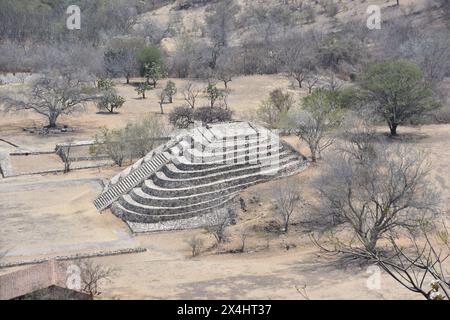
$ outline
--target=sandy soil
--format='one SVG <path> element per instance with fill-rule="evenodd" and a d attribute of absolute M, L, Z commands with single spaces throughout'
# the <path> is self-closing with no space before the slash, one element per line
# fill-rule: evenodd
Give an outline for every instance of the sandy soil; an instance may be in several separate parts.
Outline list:
<path fill-rule="evenodd" d="M 131 238 L 125 224 L 109 214 L 101 215 L 97 212 L 92 202 L 102 189 L 101 180 L 102 174 L 97 170 L 83 170 L 78 172 L 73 172 L 69 177 L 61 175 L 27 176 L 0 180 L 0 218 L 2 222 L 0 241 L 9 251 L 5 261 L 27 260 L 38 257 L 47 257 L 55 255 L 94 251 L 105 249 L 133 247 L 138 245 Z M 114 173 L 109 171 L 105 174 L 109 176 Z"/>

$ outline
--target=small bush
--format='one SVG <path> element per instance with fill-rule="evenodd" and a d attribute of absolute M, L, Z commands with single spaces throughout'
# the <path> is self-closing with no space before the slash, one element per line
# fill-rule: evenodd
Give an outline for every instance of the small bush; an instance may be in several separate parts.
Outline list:
<path fill-rule="evenodd" d="M 172 125 L 176 127 L 181 129 L 189 127 L 192 122 L 193 124 L 194 116 L 194 112 L 192 108 L 188 107 L 182 107 L 184 106 L 180 107 L 176 107 L 169 115 L 169 120 Z"/>
<path fill-rule="evenodd" d="M 203 246 L 203 240 L 195 235 L 186 240 L 186 242 L 189 246 L 191 249 L 192 258 L 193 257 L 195 257 L 199 255 Z"/>
<path fill-rule="evenodd" d="M 231 121 L 232 117 L 232 111 L 224 109 L 219 108 L 201 107 L 203 108 L 196 109 L 194 112 L 194 120 L 201 121 L 204 123 L 217 123 Z"/>

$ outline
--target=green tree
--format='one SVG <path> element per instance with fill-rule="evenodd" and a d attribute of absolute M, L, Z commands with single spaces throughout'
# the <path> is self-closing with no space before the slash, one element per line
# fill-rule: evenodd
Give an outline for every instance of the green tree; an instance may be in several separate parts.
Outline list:
<path fill-rule="evenodd" d="M 285 93 L 280 89 L 274 89 L 270 94 L 269 98 L 263 101 L 257 110 L 257 114 L 260 120 L 262 121 L 272 128 L 276 128 L 282 125 L 282 123 L 286 118 L 287 113 L 292 107 L 294 103 L 294 99 L 290 93 Z"/>
<path fill-rule="evenodd" d="M 106 78 L 99 78 L 97 82 L 97 86 L 99 90 L 109 90 L 115 87 L 115 85 L 112 79 Z"/>
<path fill-rule="evenodd" d="M 205 93 L 210 103 L 210 107 L 213 108 L 218 99 L 219 100 L 222 99 L 224 95 L 222 91 L 217 88 L 216 85 L 212 84 L 209 84 L 205 90 Z"/>
<path fill-rule="evenodd" d="M 365 93 L 365 97 L 369 103 L 373 103 L 375 108 L 375 113 L 384 119 L 388 125 L 392 136 L 397 136 L 397 126 L 404 124 L 409 120 L 419 117 L 428 112 L 440 106 L 433 97 L 433 92 L 429 84 L 424 81 L 422 72 L 418 67 L 411 63 L 403 60 L 390 60 L 375 64 L 368 68 L 361 80 L 360 84 Z"/>
<path fill-rule="evenodd" d="M 116 90 L 112 89 L 109 89 L 104 91 L 101 98 L 100 99 L 97 104 L 98 109 L 102 111 L 105 110 L 109 112 L 110 113 L 114 113 L 115 110 L 121 108 L 125 102 L 125 99 L 117 94 Z"/>
<path fill-rule="evenodd" d="M 95 136 L 95 144 L 90 147 L 90 153 L 98 155 L 101 154 L 105 154 L 109 156 L 114 162 L 116 164 L 121 167 L 128 154 L 129 150 L 129 146 L 126 140 L 125 130 L 121 129 L 108 129 L 106 126 L 100 129 L 100 134 Z"/>
<path fill-rule="evenodd" d="M 139 95 L 142 95 L 142 98 L 145 99 L 146 97 L 145 95 L 146 91 L 150 90 L 151 89 L 149 85 L 146 83 L 141 83 L 141 85 L 140 83 L 136 89 L 135 89 Z"/>
<path fill-rule="evenodd" d="M 177 93 L 177 89 L 175 84 L 174 82 L 169 80 L 166 85 L 165 89 L 164 90 L 166 94 L 166 96 L 169 100 L 169 103 L 173 103 L 173 96 Z"/>
<path fill-rule="evenodd" d="M 157 84 L 157 83 L 162 77 L 163 79 L 163 73 L 159 64 L 153 62 L 153 63 L 146 64 L 145 69 L 145 73 L 144 75 L 148 84 L 150 83 L 150 79 L 152 79 L 152 84 L 155 89 Z"/>
<path fill-rule="evenodd" d="M 147 81 L 152 77 L 148 75 L 151 74 L 151 71 L 156 74 L 158 69 L 160 74 L 161 72 L 162 60 L 160 52 L 158 48 L 152 46 L 148 46 L 141 49 L 137 52 L 137 59 L 141 76 L 147 77 Z M 156 86 L 156 83 L 153 84 Z"/>
<path fill-rule="evenodd" d="M 320 157 L 322 151 L 331 146 L 334 141 L 334 137 L 329 133 L 339 126 L 343 117 L 343 109 L 341 105 L 341 101 L 339 92 L 321 88 L 313 91 L 313 93 L 303 99 L 301 108 L 292 109 L 287 116 L 290 127 L 294 128 L 298 137 L 306 143 L 310 150 L 312 163 L 316 161 L 318 156 Z"/>

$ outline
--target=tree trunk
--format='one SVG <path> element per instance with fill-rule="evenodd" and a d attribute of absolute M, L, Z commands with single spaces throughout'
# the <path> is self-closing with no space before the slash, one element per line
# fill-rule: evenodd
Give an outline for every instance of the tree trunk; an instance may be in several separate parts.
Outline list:
<path fill-rule="evenodd" d="M 145 99 L 146 99 L 145 92 L 142 93 L 142 98 Z"/>
<path fill-rule="evenodd" d="M 163 104 L 161 102 L 160 104 L 161 114 L 164 114 L 163 108 Z"/>
<path fill-rule="evenodd" d="M 49 116 L 48 115 L 49 123 L 48 127 L 51 128 L 55 128 L 57 127 L 57 123 L 56 123 L 58 116 L 58 115 L 53 114 Z"/>
<path fill-rule="evenodd" d="M 130 74 L 127 74 L 126 77 L 126 84 L 129 84 L 130 82 Z"/>
<path fill-rule="evenodd" d="M 398 125 L 397 124 L 393 124 L 389 126 L 390 128 L 390 135 L 393 136 L 397 136 L 397 129 Z"/>
<path fill-rule="evenodd" d="M 311 155 L 311 161 L 315 163 L 317 160 L 316 151 L 314 149 L 310 149 Z"/>
<path fill-rule="evenodd" d="M 284 225 L 284 233 L 288 233 L 289 222 L 289 218 L 287 218 Z"/>

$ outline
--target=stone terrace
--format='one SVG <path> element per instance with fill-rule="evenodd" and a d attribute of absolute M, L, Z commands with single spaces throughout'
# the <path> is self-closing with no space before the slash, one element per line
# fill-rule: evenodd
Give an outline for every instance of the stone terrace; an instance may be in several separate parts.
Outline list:
<path fill-rule="evenodd" d="M 159 147 L 112 179 L 101 195 L 94 201 L 97 209 L 102 210 L 111 207 L 112 212 L 126 222 L 134 232 L 142 232 L 192 228 L 214 224 L 234 198 L 246 187 L 272 179 L 294 174 L 305 168 L 308 164 L 305 158 L 289 145 L 279 139 L 278 135 L 266 129 L 247 122 L 233 122 L 231 123 L 202 126 L 180 132 L 167 143 Z"/>

